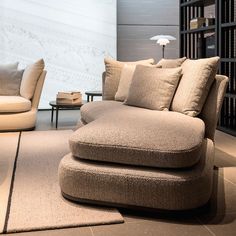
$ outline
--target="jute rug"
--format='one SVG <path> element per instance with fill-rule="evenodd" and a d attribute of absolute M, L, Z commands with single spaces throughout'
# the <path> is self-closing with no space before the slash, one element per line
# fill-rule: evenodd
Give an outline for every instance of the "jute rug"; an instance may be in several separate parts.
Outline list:
<path fill-rule="evenodd" d="M 14 162 L 16 157 L 17 149 L 19 138 L 20 133 L 1 133 L 0 136 L 0 233 L 4 227 L 5 222 L 5 218 L 7 213 L 8 200 L 10 192 L 12 175 L 13 174 Z"/>
<path fill-rule="evenodd" d="M 72 131 L 34 131 L 30 132 L 25 132 L 21 133 L 20 144 L 17 151 L 16 145 L 17 139 L 17 135 L 15 138 L 12 153 L 17 153 L 15 162 L 11 163 L 13 171 L 12 179 L 4 222 L 1 226 L 1 232 L 6 233 L 50 229 L 71 227 L 93 225 L 117 223 L 122 223 L 123 219 L 119 212 L 112 208 L 106 208 L 72 203 L 64 199 L 61 195 L 58 179 L 57 171 L 59 162 L 64 155 L 69 152 L 68 139 Z M 9 149 L 5 149 L 1 154 L 8 155 Z"/>

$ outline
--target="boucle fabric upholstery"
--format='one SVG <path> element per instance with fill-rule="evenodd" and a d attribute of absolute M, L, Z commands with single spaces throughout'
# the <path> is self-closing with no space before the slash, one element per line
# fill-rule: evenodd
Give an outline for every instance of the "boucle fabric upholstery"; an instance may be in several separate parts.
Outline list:
<path fill-rule="evenodd" d="M 81 114 L 81 119 L 83 122 L 84 123 L 89 123 L 102 116 L 106 116 L 109 113 L 115 111 L 113 110 L 122 109 L 122 110 L 124 109 L 124 105 L 121 104 L 123 103 L 116 101 L 112 101 L 108 100 L 106 101 L 96 101 L 84 104 L 81 108 L 80 110 Z M 125 107 L 126 109 L 126 106 Z"/>
<path fill-rule="evenodd" d="M 38 80 L 40 76 L 43 71 L 45 65 L 43 59 L 41 59 L 39 60 L 33 64 L 27 66 L 23 74 L 22 80 L 20 88 L 20 95 L 25 98 L 28 99 L 32 99 L 37 83 Z"/>
<path fill-rule="evenodd" d="M 198 118 L 194 118 L 175 112 L 169 112 L 155 111 L 147 109 L 140 109 L 123 105 L 123 109 L 119 108 L 107 113 L 74 132 L 69 141 L 72 154 L 78 158 L 118 163 L 145 166 L 171 168 L 181 168 L 191 166 L 198 162 L 203 138 L 205 133 L 203 121 Z"/>
<path fill-rule="evenodd" d="M 180 78 L 182 69 L 180 67 L 176 68 L 165 69 L 145 66 L 141 65 L 137 65 L 131 82 L 129 90 L 127 99 L 124 104 L 150 109 L 162 111 L 163 110 L 169 110 L 170 105 L 177 86 Z"/>
<path fill-rule="evenodd" d="M 87 104 L 82 107 L 82 121 L 79 128 L 70 139 L 71 153 L 64 157 L 59 165 L 59 177 L 61 190 L 64 196 L 78 201 L 99 202 L 103 204 L 115 204 L 126 206 L 135 206 L 171 210 L 185 210 L 199 207 L 208 202 L 212 192 L 214 153 L 214 145 L 212 141 L 214 137 L 215 128 L 227 85 L 228 78 L 224 76 L 216 76 L 198 119 L 176 112 L 158 111 L 124 105 L 120 102 L 108 101 Z M 192 153 L 191 147 L 195 147 L 196 152 Z M 172 167 L 170 168 L 155 168 L 159 165 L 161 167 Z M 203 139 L 204 135 L 211 139 Z M 146 168 L 143 163 L 151 166 Z M 186 166 L 187 168 L 177 168 Z M 186 152 L 189 147 L 189 153 Z"/>
<path fill-rule="evenodd" d="M 114 100 L 116 92 L 117 92 L 119 84 L 121 72 L 124 65 L 126 64 L 139 65 L 137 64 L 147 65 L 151 65 L 154 63 L 154 59 L 150 59 L 137 61 L 133 62 L 123 62 L 117 61 L 113 59 L 107 58 L 104 59 L 106 69 L 105 80 L 103 90 L 103 100 Z"/>
<path fill-rule="evenodd" d="M 0 96 L 16 96 L 20 95 L 20 88 L 22 77 L 24 71 L 23 70 L 7 69 L 0 69 Z"/>
<path fill-rule="evenodd" d="M 183 75 L 181 79 L 172 102 L 171 110 L 183 113 L 190 116 L 196 116 L 201 113 L 202 108 L 205 102 L 209 92 L 211 86 L 214 81 L 219 61 L 219 57 L 214 57 L 210 58 L 194 60 L 188 60 L 190 59 L 185 60 L 181 67 L 182 67 L 182 71 Z"/>
<path fill-rule="evenodd" d="M 172 59 L 164 59 L 164 58 L 160 60 L 157 64 L 158 67 L 167 68 L 171 68 L 180 67 L 186 59 L 186 57 L 182 57 L 184 58 Z"/>
<path fill-rule="evenodd" d="M 0 113 L 12 113 L 25 112 L 30 110 L 31 108 L 31 101 L 20 96 L 0 96 Z"/>
<path fill-rule="evenodd" d="M 199 116 L 204 122 L 205 124 L 205 137 L 209 138 L 213 140 L 214 140 L 215 128 L 217 124 L 219 115 L 224 97 L 225 91 L 227 87 L 229 79 L 228 77 L 221 75 L 216 75 L 216 76 L 213 83 L 211 87 L 205 103 Z M 93 114 L 96 109 L 96 105 L 95 107 L 89 106 L 88 108 L 87 106 L 88 112 L 84 112 L 84 116 L 82 117 L 87 117 L 86 114 L 89 114 L 90 119 L 94 116 Z M 101 110 L 109 104 L 104 104 L 100 103 L 99 105 L 100 109 L 100 115 L 104 112 Z M 114 104 L 114 108 L 116 106 L 117 102 L 109 101 L 110 102 L 114 102 L 110 106 L 111 108 Z M 88 118 L 88 120 L 86 123 L 90 122 Z M 85 106 L 81 107 L 85 109 Z M 107 101 L 102 101 L 105 102 L 109 102 Z M 109 110 L 112 111 L 112 108 Z"/>
<path fill-rule="evenodd" d="M 122 102 L 126 100 L 127 98 L 130 86 L 133 76 L 136 66 L 137 65 L 131 65 L 125 64 L 123 68 L 121 73 L 120 80 L 119 84 L 118 89 L 115 95 L 115 100 L 118 101 L 122 101 Z"/>
<path fill-rule="evenodd" d="M 217 125 L 218 119 L 223 101 L 224 99 L 224 95 L 228 84 L 229 78 L 225 76 L 220 75 L 216 75 L 215 79 L 211 88 L 208 96 L 201 113 L 199 117 L 205 122 L 206 130 L 205 136 L 210 139 L 214 140 L 215 130 Z"/>
<path fill-rule="evenodd" d="M 99 162 L 93 162 L 78 159 L 69 154 L 62 159 L 59 168 L 59 180 L 61 189 L 63 193 L 76 199 L 93 200 L 105 202 L 110 204 L 117 203 L 125 205 L 138 206 L 171 210 L 183 210 L 195 208 L 205 204 L 209 200 L 212 190 L 214 147 L 211 140 L 204 140 L 200 161 L 196 165 L 191 168 L 180 170 L 134 167 L 126 165 L 106 164 Z"/>

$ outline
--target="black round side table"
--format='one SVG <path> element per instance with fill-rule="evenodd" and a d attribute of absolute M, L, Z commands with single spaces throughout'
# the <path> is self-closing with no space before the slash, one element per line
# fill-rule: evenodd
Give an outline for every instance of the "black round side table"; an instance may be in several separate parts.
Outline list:
<path fill-rule="evenodd" d="M 93 97 L 98 96 L 102 96 L 102 91 L 86 91 L 85 93 L 87 96 L 87 102 L 91 102 L 90 101 L 92 102 L 93 101 Z"/>
<path fill-rule="evenodd" d="M 55 101 L 50 101 L 49 104 L 51 107 L 51 122 L 53 122 L 54 112 L 54 108 L 56 111 L 56 129 L 58 126 L 58 120 L 59 110 L 62 109 L 80 109 L 82 105 L 83 105 L 87 102 L 83 100 L 81 104 L 57 104 L 57 102 Z"/>

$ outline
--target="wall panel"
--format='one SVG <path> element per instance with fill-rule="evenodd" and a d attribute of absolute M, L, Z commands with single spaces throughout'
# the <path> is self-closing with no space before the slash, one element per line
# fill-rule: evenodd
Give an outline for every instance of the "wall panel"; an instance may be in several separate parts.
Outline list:
<path fill-rule="evenodd" d="M 175 58 L 179 56 L 179 16 L 178 1 L 168 0 L 117 0 L 117 20 L 118 24 L 117 29 L 117 59 L 125 61 L 152 57 L 158 60 L 162 57 L 161 47 L 154 41 L 149 40 L 150 37 L 159 34 L 169 34 L 174 36 L 178 39 L 170 43 L 166 48 L 165 52 L 166 58 Z"/>
<path fill-rule="evenodd" d="M 155 24 L 164 25 L 178 25 L 179 16 L 178 13 L 178 0 L 118 0 L 118 24 L 131 24 L 148 25 L 152 24 L 157 25 Z"/>
<path fill-rule="evenodd" d="M 165 58 L 177 58 L 179 54 L 179 47 L 178 43 L 179 33 L 179 27 L 177 26 L 131 26 L 133 25 L 126 26 L 122 25 L 118 25 L 117 33 L 118 37 L 117 39 L 118 49 L 118 56 L 119 60 L 124 61 L 134 60 L 142 58 L 149 58 L 151 57 L 157 60 L 161 59 L 162 55 L 162 48 L 154 41 L 150 41 L 149 38 L 155 35 L 160 34 L 168 34 L 172 35 L 178 39 L 172 42 L 166 47 L 165 54 Z"/>

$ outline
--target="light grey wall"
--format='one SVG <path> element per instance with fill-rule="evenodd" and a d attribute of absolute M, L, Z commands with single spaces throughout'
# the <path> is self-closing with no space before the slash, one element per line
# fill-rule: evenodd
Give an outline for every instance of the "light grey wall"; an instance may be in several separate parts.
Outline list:
<path fill-rule="evenodd" d="M 83 93 L 90 90 L 101 90 L 101 75 L 104 70 L 104 65 L 103 61 L 105 56 L 109 55 L 116 58 L 117 26 L 117 4 L 116 0 L 50 0 L 46 1 L 38 0 L 0 0 L 0 63 L 4 64 L 20 61 L 20 68 L 25 68 L 27 64 L 31 64 L 40 58 L 44 58 L 47 72 L 48 71 L 44 85 L 43 92 L 41 97 L 40 108 L 49 108 L 49 100 L 55 100 L 58 91 L 65 91 L 78 90 Z"/>
<path fill-rule="evenodd" d="M 171 43 L 167 45 L 165 52 L 165 58 L 174 58 L 179 57 L 179 0 L 117 0 L 117 56 L 118 60 L 127 61 L 153 57 L 157 60 L 161 59 L 162 56 L 161 47 L 154 41 L 149 40 L 150 37 L 160 34 L 170 34 L 178 39 L 175 41 L 171 41 Z"/>

